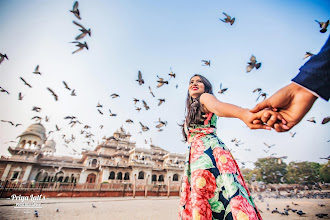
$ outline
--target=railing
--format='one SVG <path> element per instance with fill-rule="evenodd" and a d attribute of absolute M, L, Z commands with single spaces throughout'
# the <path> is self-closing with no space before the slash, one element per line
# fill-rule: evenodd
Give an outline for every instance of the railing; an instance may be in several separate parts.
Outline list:
<path fill-rule="evenodd" d="M 134 184 L 126 182 L 119 182 L 87 183 L 73 183 L 51 182 L 41 182 L 27 181 L 23 182 L 15 181 L 10 181 L 0 181 L 0 191 L 5 190 L 31 190 L 54 191 L 59 191 L 82 190 L 116 190 L 121 191 L 125 189 L 128 190 L 133 190 Z M 156 189 L 162 191 L 168 191 L 168 185 L 163 182 L 153 182 L 153 184 L 145 184 L 145 181 L 136 181 L 136 190 L 144 190 L 147 188 L 148 191 L 153 191 Z M 180 188 L 180 184 L 176 183 L 170 185 L 170 191 L 179 191 Z"/>

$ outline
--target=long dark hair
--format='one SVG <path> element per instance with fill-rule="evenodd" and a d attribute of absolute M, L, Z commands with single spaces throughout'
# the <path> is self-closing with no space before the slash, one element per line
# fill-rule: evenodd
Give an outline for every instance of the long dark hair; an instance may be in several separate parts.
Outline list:
<path fill-rule="evenodd" d="M 191 125 L 196 124 L 200 124 L 203 119 L 202 118 L 202 110 L 199 99 L 200 99 L 200 96 L 195 98 L 193 98 L 189 95 L 189 91 L 188 91 L 186 100 L 185 115 L 185 120 L 182 125 L 181 123 L 183 137 L 185 142 L 187 141 L 187 137 L 184 130 L 185 122 L 188 127 Z M 201 80 L 204 85 L 205 89 L 204 93 L 206 93 L 213 94 L 212 87 L 211 83 L 203 76 L 198 74 L 195 74 L 190 78 L 189 83 L 192 78 L 196 76 L 200 77 Z"/>

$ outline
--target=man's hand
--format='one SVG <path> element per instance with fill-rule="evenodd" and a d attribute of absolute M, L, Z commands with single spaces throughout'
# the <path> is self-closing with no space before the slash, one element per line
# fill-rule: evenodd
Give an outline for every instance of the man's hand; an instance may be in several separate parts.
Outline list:
<path fill-rule="evenodd" d="M 275 123 L 273 128 L 278 132 L 282 132 L 290 130 L 293 127 L 300 122 L 310 109 L 317 98 L 317 97 L 304 88 L 294 83 L 291 83 L 278 91 L 273 95 L 267 99 L 258 104 L 252 109 L 250 111 L 253 113 L 255 113 L 266 108 L 270 108 L 274 110 L 278 110 L 285 120 L 287 125 Z M 264 115 L 261 119 L 262 122 L 266 123 L 268 119 L 268 115 Z M 258 120 L 253 122 L 255 124 L 262 123 Z"/>

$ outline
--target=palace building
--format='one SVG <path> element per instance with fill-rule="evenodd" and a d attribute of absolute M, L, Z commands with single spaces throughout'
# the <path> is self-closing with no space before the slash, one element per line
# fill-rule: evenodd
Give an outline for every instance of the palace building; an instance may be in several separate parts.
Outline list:
<path fill-rule="evenodd" d="M 170 180 L 171 185 L 179 185 L 182 179 L 185 161 L 185 156 L 182 154 L 172 153 L 151 144 L 149 149 L 136 147 L 136 143 L 130 140 L 131 135 L 122 128 L 118 129 L 112 136 L 108 138 L 104 137 L 101 144 L 97 145 L 93 151 L 83 151 L 80 159 L 67 156 L 54 156 L 56 149 L 56 144 L 54 140 L 46 140 L 46 129 L 41 123 L 31 124 L 19 137 L 19 141 L 16 147 L 8 147 L 11 157 L 6 157 L 2 156 L 0 160 L 0 177 L 2 182 L 7 180 L 24 182 L 29 181 L 43 182 L 80 183 L 94 183 L 113 182 L 132 183 L 134 178 L 137 182 L 149 184 L 156 183 L 167 184 Z"/>

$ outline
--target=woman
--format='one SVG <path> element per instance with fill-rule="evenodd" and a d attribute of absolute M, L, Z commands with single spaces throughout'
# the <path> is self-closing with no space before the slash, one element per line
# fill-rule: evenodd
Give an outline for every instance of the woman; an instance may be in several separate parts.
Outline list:
<path fill-rule="evenodd" d="M 254 114 L 247 110 L 231 104 L 221 102 L 213 96 L 212 86 L 206 78 L 200 75 L 194 75 L 190 80 L 186 105 L 186 116 L 183 128 L 183 134 L 185 139 L 189 144 L 183 180 L 180 203 L 179 219 L 237 219 L 262 219 L 254 203 L 236 162 L 233 158 L 230 152 L 223 142 L 216 135 L 216 128 L 217 116 L 222 117 L 233 117 L 241 119 L 247 125 L 252 129 L 266 129 L 270 130 L 275 122 L 280 123 L 278 120 L 282 120 L 281 114 L 268 110 L 264 110 Z M 266 124 L 253 124 L 253 120 L 260 120 L 261 116 L 266 112 L 271 115 Z"/>

